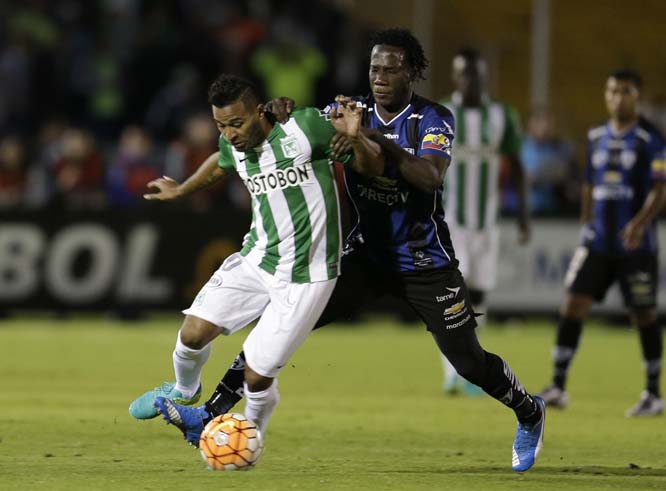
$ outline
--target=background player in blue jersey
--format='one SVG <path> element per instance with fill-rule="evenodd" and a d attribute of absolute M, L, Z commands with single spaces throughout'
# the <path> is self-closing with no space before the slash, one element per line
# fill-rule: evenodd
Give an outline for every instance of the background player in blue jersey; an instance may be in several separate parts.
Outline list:
<path fill-rule="evenodd" d="M 612 284 L 618 281 L 633 323 L 638 329 L 647 378 L 646 388 L 636 406 L 627 411 L 627 416 L 649 416 L 663 412 L 663 403 L 660 398 L 659 383 L 663 345 L 661 329 L 657 322 L 656 299 L 658 265 L 655 218 L 662 209 L 666 200 L 666 163 L 664 159 L 664 139 L 657 129 L 638 114 L 641 79 L 637 73 L 627 70 L 618 70 L 610 75 L 606 82 L 605 99 L 610 119 L 605 125 L 589 130 L 588 153 L 582 197 L 581 219 L 583 226 L 581 242 L 572 259 L 565 281 L 568 291 L 561 308 L 556 344 L 553 351 L 554 369 L 552 384 L 543 391 L 542 396 L 549 405 L 564 408 L 568 400 L 565 387 L 569 367 L 578 347 L 582 326 L 594 301 L 601 301 Z"/>
<path fill-rule="evenodd" d="M 358 218 L 348 239 L 342 265 L 342 277 L 317 326 L 349 316 L 376 298 L 388 295 L 406 302 L 425 323 L 443 354 L 448 357 L 461 375 L 513 410 L 519 420 L 512 459 L 513 470 L 526 471 L 532 466 L 541 449 L 543 438 L 545 407 L 540 399 L 531 397 L 524 389 L 507 363 L 500 357 L 482 349 L 475 334 L 476 321 L 466 286 L 458 269 L 442 206 L 442 178 L 449 163 L 454 130 L 454 119 L 449 109 L 414 94 L 412 85 L 421 78 L 428 63 L 418 40 L 406 29 L 390 29 L 378 33 L 372 38 L 369 76 L 372 93 L 369 97 L 354 98 L 338 97 L 337 104 L 353 110 L 363 127 L 363 132 L 380 146 L 386 162 L 382 176 L 370 178 L 345 170 L 346 186 Z M 244 361 L 241 353 L 206 404 L 198 409 L 171 403 L 178 416 L 163 413 L 166 419 L 191 435 L 201 431 L 203 424 L 215 415 L 227 412 L 239 399 Z"/>

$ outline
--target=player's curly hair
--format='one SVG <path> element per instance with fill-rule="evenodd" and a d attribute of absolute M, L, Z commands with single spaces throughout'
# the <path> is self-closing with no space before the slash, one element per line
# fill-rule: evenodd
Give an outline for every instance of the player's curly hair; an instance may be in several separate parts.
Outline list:
<path fill-rule="evenodd" d="M 238 76 L 227 74 L 221 74 L 211 85 L 208 92 L 208 102 L 217 107 L 222 107 L 230 104 L 242 98 L 250 96 L 253 100 L 258 98 L 258 91 L 255 85 L 251 82 Z"/>
<path fill-rule="evenodd" d="M 410 30 L 403 28 L 391 28 L 378 31 L 372 35 L 369 44 L 370 50 L 377 45 L 387 45 L 400 48 L 404 50 L 409 64 L 414 70 L 417 79 L 425 80 L 424 71 L 429 66 L 429 61 L 426 57 L 422 46 L 416 37 L 412 34 Z"/>

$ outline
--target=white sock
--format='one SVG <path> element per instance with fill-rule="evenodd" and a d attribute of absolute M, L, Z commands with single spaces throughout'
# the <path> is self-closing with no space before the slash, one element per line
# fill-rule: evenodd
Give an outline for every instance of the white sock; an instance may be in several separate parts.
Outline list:
<path fill-rule="evenodd" d="M 211 350 L 211 343 L 207 344 L 204 348 L 197 350 L 189 348 L 182 343 L 179 330 L 176 346 L 173 353 L 173 362 L 176 379 L 176 384 L 175 389 L 181 392 L 185 398 L 191 398 L 196 392 L 200 384 L 201 374 L 203 366 L 209 358 Z"/>
<path fill-rule="evenodd" d="M 454 367 L 444 355 L 440 353 L 442 362 L 443 370 L 444 377 L 445 383 L 454 380 L 458 377 L 458 373 Z"/>
<path fill-rule="evenodd" d="M 245 410 L 245 416 L 256 424 L 264 436 L 268 422 L 272 414 L 280 399 L 280 397 L 277 386 L 277 380 L 276 378 L 268 389 L 258 392 L 250 392 L 246 384 L 244 384 L 244 392 L 246 401 Z"/>

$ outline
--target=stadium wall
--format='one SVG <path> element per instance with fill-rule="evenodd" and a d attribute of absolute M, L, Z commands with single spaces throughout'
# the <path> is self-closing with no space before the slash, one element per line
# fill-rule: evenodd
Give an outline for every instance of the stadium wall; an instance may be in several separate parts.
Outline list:
<path fill-rule="evenodd" d="M 22 212 L 8 213 L 0 226 L 0 310 L 108 310 L 125 308 L 178 310 L 188 306 L 200 288 L 224 259 L 239 248 L 248 224 L 248 217 L 236 215 L 220 217 L 180 210 L 154 210 L 96 213 Z M 497 287 L 489 296 L 489 310 L 494 313 L 514 314 L 527 313 L 556 313 L 562 299 L 564 279 L 570 259 L 578 242 L 579 226 L 575 220 L 534 220 L 531 243 L 526 246 L 518 246 L 515 223 L 501 223 L 501 240 Z M 615 288 L 598 311 L 606 313 L 619 313 L 624 308 L 618 292 Z M 666 257 L 663 251 L 659 304 L 666 307 Z M 659 233 L 661 244 L 666 244 L 666 230 Z"/>

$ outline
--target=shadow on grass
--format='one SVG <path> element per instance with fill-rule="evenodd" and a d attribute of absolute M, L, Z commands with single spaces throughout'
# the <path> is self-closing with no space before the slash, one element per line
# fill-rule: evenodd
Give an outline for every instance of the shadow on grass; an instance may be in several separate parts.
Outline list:
<path fill-rule="evenodd" d="M 565 466 L 561 467 L 547 466 L 541 466 L 537 465 L 527 473 L 513 473 L 508 466 L 461 466 L 453 468 L 439 469 L 434 468 L 426 469 L 396 470 L 396 469 L 377 471 L 376 473 L 387 474 L 474 474 L 480 475 L 485 474 L 507 473 L 519 475 L 531 475 L 536 474 L 541 475 L 560 476 L 570 474 L 570 475 L 605 476 L 625 476 L 629 477 L 633 476 L 666 477 L 666 468 L 641 467 L 634 464 L 629 464 L 623 467 L 597 466 Z"/>

